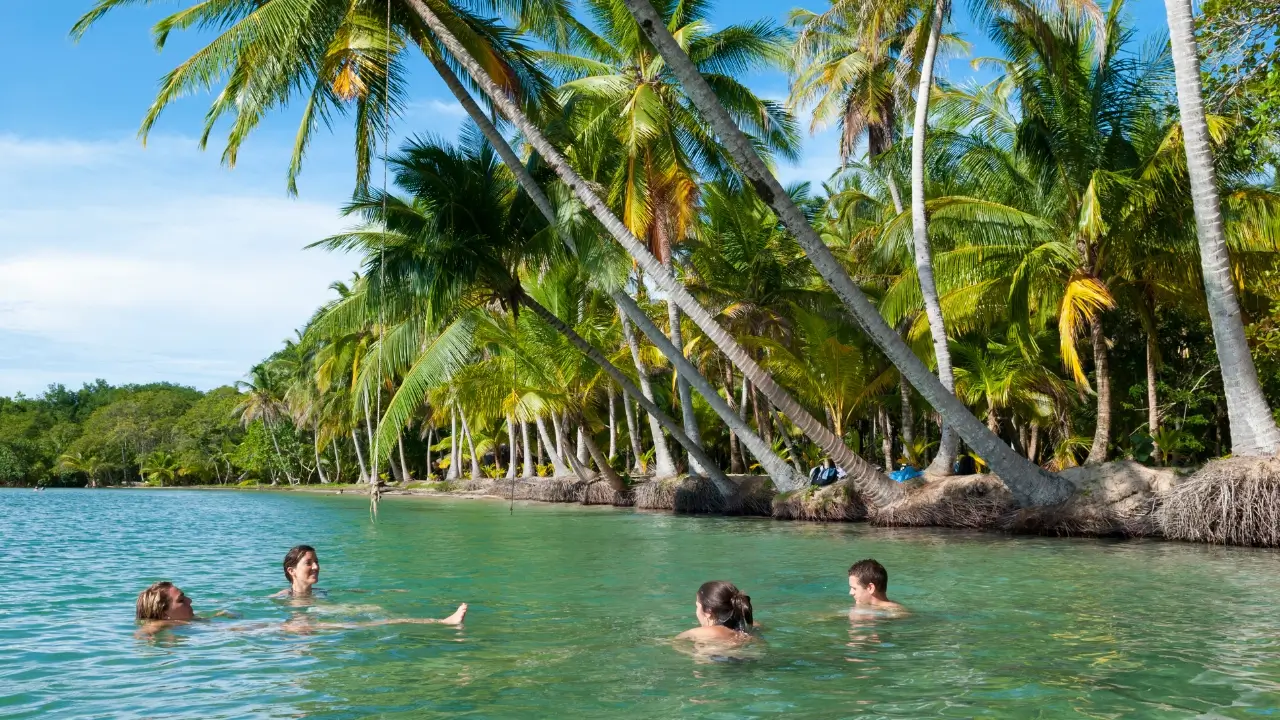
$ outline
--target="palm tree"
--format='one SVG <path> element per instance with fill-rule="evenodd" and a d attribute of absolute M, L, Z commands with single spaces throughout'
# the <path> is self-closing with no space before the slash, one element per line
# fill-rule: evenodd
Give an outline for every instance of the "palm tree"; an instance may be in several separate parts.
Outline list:
<path fill-rule="evenodd" d="M 159 449 L 144 457 L 141 463 L 140 472 L 149 481 L 163 487 L 167 481 L 170 485 L 178 475 L 180 470 L 179 462 L 169 453 Z"/>
<path fill-rule="evenodd" d="M 287 408 L 284 399 L 279 368 L 268 362 L 262 362 L 250 369 L 249 380 L 237 382 L 237 387 L 245 394 L 245 398 L 235 410 L 245 428 L 255 421 L 262 421 L 272 442 L 279 463 L 290 483 L 295 485 L 296 481 L 292 475 L 290 463 L 286 462 L 280 448 L 277 432 L 278 427 L 287 416 Z"/>
<path fill-rule="evenodd" d="M 535 213 L 529 213 L 529 196 L 513 193 L 514 185 L 500 176 L 492 148 L 471 134 L 457 150 L 443 144 L 412 142 L 397 160 L 397 183 L 416 194 L 412 203 L 374 193 L 352 204 L 348 211 L 360 213 L 387 231 L 372 227 L 323 241 L 328 247 L 377 247 L 365 276 L 386 287 L 373 286 L 366 300 L 394 295 L 397 286 L 413 288 L 418 293 L 422 317 L 448 318 L 467 308 L 493 302 L 514 311 L 526 308 L 567 336 L 669 430 L 677 427 L 598 351 L 526 292 L 521 283 L 522 268 L 540 269 L 558 258 L 560 244 Z M 402 427 L 409 413 L 420 401 L 428 379 L 441 377 L 438 356 L 424 353 L 416 361 L 388 406 L 382 429 Z M 697 445 L 677 430 L 673 435 L 707 468 L 713 480 L 718 476 L 724 492 L 732 489 Z M 451 324 L 435 342 L 442 348 L 449 347 L 470 331 L 464 326 Z M 419 347 L 417 339 L 405 346 Z M 405 332 L 406 339 L 418 337 Z"/>
<path fill-rule="evenodd" d="M 87 477 L 89 487 L 96 487 L 99 475 L 109 468 L 109 463 L 96 454 L 86 455 L 80 452 L 62 454 L 58 459 L 57 467 L 61 472 L 82 473 Z"/>
<path fill-rule="evenodd" d="M 602 147 L 619 154 L 605 179 L 610 189 L 610 200 L 630 233 L 647 242 L 651 252 L 670 270 L 674 246 L 689 235 L 697 217 L 696 201 L 700 179 L 726 175 L 731 164 L 713 135 L 708 134 L 687 99 L 680 94 L 675 79 L 636 30 L 635 24 L 617 0 L 592 0 L 586 5 L 597 29 L 577 25 L 576 55 L 549 51 L 543 56 L 564 80 L 559 95 L 578 145 Z M 781 29 L 764 22 L 709 32 L 706 15 L 710 6 L 694 4 L 674 7 L 672 21 L 705 72 L 719 72 L 731 62 L 739 66 L 765 66 L 780 54 Z M 730 75 L 718 75 L 717 95 L 743 117 L 762 118 L 753 135 L 761 148 L 794 159 L 798 144 L 793 121 L 774 103 L 761 99 Z M 686 435 L 700 443 L 689 382 L 679 375 L 677 381 Z M 683 352 L 679 305 L 668 298 L 670 338 L 677 351 Z"/>
<path fill-rule="evenodd" d="M 647 0 L 624 0 L 643 31 L 675 73 L 696 106 L 729 150 L 739 169 L 764 201 L 770 205 L 803 248 L 820 275 L 833 289 L 880 348 L 919 391 L 942 415 L 945 422 L 953 424 L 963 439 L 989 462 L 1021 505 L 1049 504 L 1063 500 L 1071 494 L 1071 487 L 1065 480 L 1049 474 L 1013 452 L 981 423 L 970 415 L 964 405 L 942 385 L 880 316 L 869 300 L 854 283 L 755 151 L 749 139 L 739 128 L 654 9 Z"/>
<path fill-rule="evenodd" d="M 1165 0 L 1177 86 L 1177 95 L 1190 180 L 1204 286 L 1227 403 L 1233 454 L 1244 456 L 1273 455 L 1280 451 L 1280 433 L 1262 391 L 1246 338 L 1233 280 L 1219 203 L 1218 186 L 1202 97 L 1200 65 L 1194 31 L 1191 0 Z"/>
<path fill-rule="evenodd" d="M 903 496 L 902 488 L 856 455 L 779 386 L 689 293 L 624 225 L 522 110 L 511 101 L 431 10 L 418 0 L 408 0 L 450 53 L 467 71 L 499 111 L 510 120 L 575 196 L 619 243 L 660 290 L 670 295 L 716 346 L 760 388 L 775 406 L 789 417 L 842 467 L 846 468 L 867 500 L 875 506 L 883 506 Z M 523 165 L 511 167 L 524 190 L 533 197 L 544 196 Z M 555 214 L 547 202 L 536 201 L 549 216 Z M 660 339 L 650 338 L 661 347 Z"/>
<path fill-rule="evenodd" d="M 855 455 L 778 385 L 647 250 L 614 215 L 514 101 L 511 93 L 521 90 L 517 78 L 537 75 L 531 72 L 517 73 L 521 66 L 495 57 L 492 42 L 495 31 L 468 16 L 456 14 L 444 19 L 420 0 L 404 0 L 410 12 L 406 16 L 393 12 L 392 28 L 405 27 L 432 58 L 428 34 L 408 25 L 415 14 L 504 116 L 511 120 L 549 166 L 636 261 L 642 271 L 676 302 L 722 351 L 784 413 L 852 475 L 870 502 L 880 506 L 902 496 L 901 487 Z M 239 21 L 218 43 L 199 54 L 202 65 L 194 58 L 169 79 L 155 107 L 161 108 L 174 98 L 172 86 L 187 90 L 208 86 L 215 74 L 193 72 L 192 63 L 207 70 L 210 62 L 233 66 L 245 78 L 252 76 L 258 63 L 270 71 L 257 80 L 265 86 L 247 107 L 254 117 L 236 128 L 240 134 L 247 134 L 266 110 L 287 101 L 294 86 L 313 86 L 323 98 L 333 77 L 319 71 L 331 66 L 320 63 L 283 71 L 271 68 L 293 64 L 309 55 L 301 50 L 304 38 L 314 46 L 329 47 L 330 37 L 324 27 L 305 30 L 308 14 L 282 18 L 278 15 L 252 16 L 270 4 L 255 9 L 239 6 L 246 15 L 230 12 L 208 19 L 214 26 L 229 19 Z M 462 103 L 545 217 L 555 217 L 555 210 L 526 168 L 473 101 Z M 392 88 L 395 65 L 389 62 L 394 43 L 385 38 L 372 52 L 364 51 L 360 61 L 371 66 L 370 73 L 382 72 L 383 86 Z M 374 111 L 382 112 L 393 98 L 385 92 L 383 108 L 370 103 L 366 95 L 357 95 L 358 137 L 366 146 L 376 138 L 376 125 L 371 122 Z M 249 32 L 287 20 L 294 44 L 270 42 L 271 36 Z M 76 32 L 82 32 L 110 8 L 138 0 L 100 0 L 100 5 L 77 24 Z M 183 24 L 174 20 L 160 25 L 167 30 Z M 219 106 L 227 113 L 230 100 L 223 100 Z M 748 122 L 766 122 L 761 118 L 746 118 Z M 730 60 L 725 69 L 739 69 Z M 289 45 L 279 55 L 279 45 Z"/>

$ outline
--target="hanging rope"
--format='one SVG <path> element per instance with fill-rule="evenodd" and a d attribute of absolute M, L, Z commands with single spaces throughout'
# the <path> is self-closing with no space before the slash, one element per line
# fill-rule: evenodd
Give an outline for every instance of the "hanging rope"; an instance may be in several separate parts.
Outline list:
<path fill-rule="evenodd" d="M 389 92 L 392 56 L 391 17 L 391 0 L 387 0 L 385 22 L 386 63 L 384 69 L 383 167 L 382 190 L 382 214 L 384 226 L 384 234 L 379 253 L 378 310 L 378 320 L 377 389 L 376 398 L 378 429 L 374 437 L 370 494 L 370 516 L 376 522 L 381 493 L 378 467 L 380 456 L 380 429 L 382 421 L 383 359 L 383 347 L 385 339 L 384 291 L 385 277 L 385 247 L 387 228 L 386 224 L 388 205 L 387 198 L 390 121 Z M 366 393 L 366 413 L 369 407 Z"/>
<path fill-rule="evenodd" d="M 519 333 L 518 324 L 518 317 L 513 306 L 512 314 L 513 318 L 513 334 L 515 350 L 512 355 L 512 363 L 511 382 L 513 405 L 513 411 L 511 416 L 512 430 L 511 437 L 515 438 L 514 425 L 516 416 L 515 412 L 519 404 L 519 395 L 517 391 L 517 363 L 519 355 L 518 338 Z M 509 506 L 509 516 L 513 515 L 514 507 L 514 496 L 516 484 L 518 480 L 518 472 L 513 474 L 510 493 Z M 512 443 L 510 451 L 512 455 L 510 463 L 513 467 L 516 465 L 515 444 Z M 522 435 L 521 442 L 524 439 Z"/>

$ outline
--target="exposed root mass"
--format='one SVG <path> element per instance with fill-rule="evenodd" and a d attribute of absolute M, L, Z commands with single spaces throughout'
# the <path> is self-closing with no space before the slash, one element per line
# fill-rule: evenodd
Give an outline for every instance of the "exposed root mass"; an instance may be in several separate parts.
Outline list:
<path fill-rule="evenodd" d="M 810 486 L 796 491 L 777 495 L 772 502 L 772 516 L 779 519 L 818 521 L 852 521 L 865 520 L 868 516 L 868 509 L 850 483 L 843 482 L 820 488 Z"/>
<path fill-rule="evenodd" d="M 712 481 L 706 478 L 694 476 L 685 476 L 641 483 L 634 488 L 635 507 L 642 509 L 659 509 L 692 514 L 720 513 L 757 515 L 766 516 L 771 515 L 773 492 L 772 485 L 768 478 L 757 476 L 731 476 L 729 480 L 738 486 L 738 492 L 735 497 L 726 499 L 722 497 Z"/>
<path fill-rule="evenodd" d="M 1211 462 L 1186 481 L 1163 495 L 1154 515 L 1155 523 L 1162 535 L 1169 539 L 1222 544 L 1280 547 L 1280 457 L 1234 458 Z"/>
<path fill-rule="evenodd" d="M 939 526 L 974 529 L 991 528 L 998 525 L 1005 516 L 1014 509 L 1013 495 L 995 475 L 944 476 L 925 482 L 913 482 L 908 485 L 906 497 L 886 507 L 872 510 L 870 517 L 873 524 L 884 526 Z"/>
<path fill-rule="evenodd" d="M 607 481 L 599 480 L 587 485 L 582 494 L 580 502 L 586 505 L 598 505 L 631 506 L 635 501 L 631 492 L 622 492 L 615 489 Z"/>

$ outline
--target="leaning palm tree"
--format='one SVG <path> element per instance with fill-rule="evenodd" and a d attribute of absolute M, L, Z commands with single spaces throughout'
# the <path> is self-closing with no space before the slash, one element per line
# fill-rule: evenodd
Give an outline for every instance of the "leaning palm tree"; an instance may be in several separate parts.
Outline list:
<path fill-rule="evenodd" d="M 894 0 L 889 2 L 834 1 L 830 10 L 822 14 L 796 11 L 792 20 L 802 28 L 796 47 L 802 69 L 792 90 L 793 101 L 819 96 L 814 120 L 842 106 L 842 158 L 847 162 L 855 135 L 865 128 L 868 138 L 868 160 L 873 160 L 890 149 L 897 126 L 896 109 L 909 101 L 912 78 L 918 83 L 911 149 L 911 184 L 912 254 L 932 341 L 939 379 L 947 390 L 955 392 L 947 336 L 934 276 L 925 205 L 925 139 L 934 63 L 942 40 L 941 30 L 950 6 L 947 1 Z M 950 475 L 958 444 L 953 428 L 944 424 L 939 450 L 930 467 L 931 474 Z M 897 214 L 903 213 L 903 205 L 891 169 L 883 173 Z M 808 64 L 809 56 L 816 53 L 826 63 Z M 903 385 L 904 408 L 910 401 L 908 385 Z"/>
<path fill-rule="evenodd" d="M 1228 409 L 1233 454 L 1244 456 L 1273 455 L 1280 451 L 1280 433 L 1261 388 L 1246 338 L 1232 275 L 1219 201 L 1217 180 L 1209 140 L 1209 130 L 1203 106 L 1200 65 L 1194 30 L 1192 3 L 1188 0 L 1165 0 L 1177 86 L 1177 95 L 1190 180 L 1203 280 Z"/>
<path fill-rule="evenodd" d="M 625 249 L 648 278 L 672 297 L 709 338 L 772 402 L 852 476 L 870 503 L 879 507 L 902 497 L 902 488 L 860 458 L 779 386 L 688 292 L 611 211 L 530 118 L 520 102 L 525 96 L 512 97 L 516 65 L 487 54 L 494 46 L 479 41 L 496 33 L 481 34 L 476 20 L 445 5 L 452 14 L 442 15 L 420 0 L 403 0 L 408 10 L 391 18 L 393 28 L 407 27 L 414 15 L 426 28 L 414 25 L 408 30 L 433 60 L 436 56 L 431 36 L 443 47 L 444 56 L 461 66 L 500 113 L 513 123 L 572 193 Z M 248 6 L 241 0 L 231 12 L 208 15 L 208 7 L 194 17 L 215 25 L 233 22 L 232 28 L 171 76 L 154 107 L 162 109 L 178 92 L 213 86 L 219 68 L 231 68 L 238 82 L 227 87 L 214 109 L 241 108 L 248 120 L 236 122 L 235 138 L 248 133 L 268 109 L 287 103 L 295 87 L 312 87 L 322 94 L 334 78 L 329 64 L 301 62 L 332 45 L 333 29 L 306 27 L 309 16 L 280 15 L 279 0 Z M 459 100 L 545 217 L 554 218 L 557 212 L 523 163 L 471 99 Z M 384 35 L 381 43 L 367 43 L 359 58 L 386 89 L 394 87 L 391 56 L 397 45 Z M 377 124 L 369 122 L 370 112 L 385 112 L 392 94 L 384 89 L 382 106 L 367 102 L 367 95 L 356 94 L 358 128 L 357 137 L 367 145 L 377 137 Z M 104 0 L 76 26 L 80 33 L 110 8 L 139 0 Z M 258 32 L 280 22 L 294 44 L 273 42 L 274 34 Z M 181 14 L 161 26 L 161 36 L 194 20 Z M 259 92 L 243 97 L 237 95 L 252 78 Z M 740 70 L 731 57 L 723 59 L 724 70 Z M 666 354 L 670 342 L 651 337 L 654 343 Z M 748 123 L 768 122 L 766 118 L 743 118 Z M 361 27 L 377 27 L 365 18 Z"/>
<path fill-rule="evenodd" d="M 348 211 L 361 214 L 373 225 L 323 241 L 324 246 L 377 249 L 370 253 L 366 277 L 377 280 L 364 300 L 375 303 L 388 296 L 392 312 L 414 306 L 415 314 L 444 323 L 468 309 L 494 302 L 515 312 L 525 308 L 563 333 L 598 364 L 693 454 L 726 494 L 732 490 L 708 457 L 599 352 L 552 312 L 536 301 L 523 287 L 522 274 L 554 264 L 562 252 L 559 241 L 536 213 L 530 213 L 528 195 L 514 193 L 515 185 L 502 175 L 493 150 L 475 134 L 465 135 L 462 147 L 420 141 L 409 144 L 404 154 L 394 160 L 398 184 L 414 193 L 412 202 L 374 192 L 352 204 Z M 408 413 L 419 404 L 426 388 L 440 379 L 442 356 L 457 355 L 448 349 L 471 331 L 465 326 L 450 322 L 430 344 L 441 351 L 418 355 L 388 406 L 383 429 L 402 427 Z M 404 347 L 421 347 L 426 339 L 406 331 Z M 400 356 L 399 350 L 391 350 L 389 357 Z M 388 336 L 401 343 L 395 332 Z"/>
<path fill-rule="evenodd" d="M 577 26 L 574 52 L 545 52 L 543 58 L 563 81 L 558 93 L 577 145 L 603 148 L 610 155 L 606 178 L 610 201 L 629 231 L 642 240 L 667 268 L 673 270 L 673 247 L 690 236 L 697 217 L 697 199 L 700 181 L 730 174 L 731 163 L 714 136 L 706 131 L 689 102 L 679 91 L 676 79 L 644 40 L 619 0 L 589 0 L 586 7 L 595 27 Z M 729 61 L 740 66 L 768 66 L 780 53 L 783 30 L 766 22 L 732 26 L 712 33 L 707 22 L 708 6 L 695 4 L 681 7 L 671 18 L 704 72 L 718 73 L 717 93 L 721 101 L 731 105 L 740 116 L 762 118 L 752 133 L 760 149 L 794 159 L 799 144 L 792 119 L 777 104 L 760 98 L 730 74 L 721 72 Z M 679 375 L 677 383 L 686 435 L 699 442 L 689 382 Z M 683 352 L 679 305 L 671 298 L 667 301 L 671 342 Z"/>
<path fill-rule="evenodd" d="M 983 456 L 1007 485 L 1017 502 L 1026 506 L 1059 502 L 1070 496 L 1072 490 L 1068 481 L 1045 472 L 1014 452 L 972 415 L 960 400 L 950 393 L 885 322 L 865 295 L 855 284 L 753 148 L 751 142 L 716 98 L 713 91 L 648 0 L 625 0 L 628 8 L 666 62 L 670 65 L 694 103 L 730 151 L 739 169 L 765 202 L 769 204 L 801 245 L 819 273 L 854 315 L 876 344 L 970 446 Z"/>

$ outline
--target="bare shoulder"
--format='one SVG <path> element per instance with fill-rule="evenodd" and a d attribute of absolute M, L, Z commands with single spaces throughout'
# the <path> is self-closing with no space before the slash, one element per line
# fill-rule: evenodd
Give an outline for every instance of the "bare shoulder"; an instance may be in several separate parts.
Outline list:
<path fill-rule="evenodd" d="M 909 610 L 901 604 L 893 601 L 886 601 L 882 606 L 884 610 L 896 617 L 902 617 L 910 614 Z"/>
<path fill-rule="evenodd" d="M 740 642 L 750 639 L 751 635 L 734 631 L 722 626 L 712 626 L 694 628 L 686 631 L 677 636 L 676 639 L 683 639 L 698 642 Z"/>
<path fill-rule="evenodd" d="M 676 636 L 676 639 L 695 640 L 705 640 L 718 638 L 720 635 L 717 631 L 721 629 L 717 627 L 697 627 L 685 631 Z"/>

